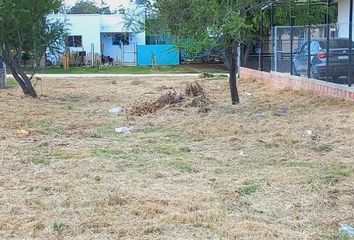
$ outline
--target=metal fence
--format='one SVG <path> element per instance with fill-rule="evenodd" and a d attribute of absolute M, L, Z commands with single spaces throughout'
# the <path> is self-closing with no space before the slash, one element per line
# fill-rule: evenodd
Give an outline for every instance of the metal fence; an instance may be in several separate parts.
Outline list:
<path fill-rule="evenodd" d="M 354 73 L 354 61 L 352 51 L 354 44 L 349 39 L 349 24 L 332 24 L 330 25 L 323 25 L 307 27 L 305 26 L 281 26 L 273 28 L 273 44 L 271 62 L 271 70 L 277 72 L 288 73 L 294 75 L 304 76 L 321 80 L 342 84 L 347 84 L 351 86 Z"/>

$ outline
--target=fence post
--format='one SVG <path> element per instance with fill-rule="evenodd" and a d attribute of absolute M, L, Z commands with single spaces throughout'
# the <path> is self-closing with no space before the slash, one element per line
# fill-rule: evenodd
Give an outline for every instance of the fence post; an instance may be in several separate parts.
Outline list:
<path fill-rule="evenodd" d="M 310 78 L 311 76 L 311 22 L 310 18 L 311 10 L 311 0 L 308 0 L 308 29 L 307 44 L 308 48 L 307 55 L 308 53 L 307 60 L 307 77 Z"/>
<path fill-rule="evenodd" d="M 270 21 L 271 37 L 271 71 L 275 70 L 274 69 L 274 56 L 275 58 L 274 53 L 274 40 L 275 42 L 274 37 L 274 4 L 273 0 L 271 0 L 271 17 Z"/>
<path fill-rule="evenodd" d="M 327 4 L 326 21 L 326 30 L 327 36 L 326 50 L 327 54 L 326 63 L 326 80 L 328 83 L 329 79 L 329 60 L 330 62 L 329 55 L 330 47 L 329 43 L 330 39 L 330 18 L 329 9 L 331 4 L 331 0 L 327 0 Z"/>
<path fill-rule="evenodd" d="M 294 41 L 293 32 L 293 12 L 292 7 L 291 5 L 290 14 L 290 74 L 292 75 L 294 74 L 293 67 L 293 39 Z"/>
<path fill-rule="evenodd" d="M 349 13 L 350 11 L 349 18 L 349 49 L 348 53 L 349 57 L 348 64 L 348 86 L 351 87 L 352 83 L 352 72 L 351 68 L 352 62 L 352 51 L 353 43 L 352 45 L 353 39 L 353 0 L 350 0 L 350 4 Z"/>

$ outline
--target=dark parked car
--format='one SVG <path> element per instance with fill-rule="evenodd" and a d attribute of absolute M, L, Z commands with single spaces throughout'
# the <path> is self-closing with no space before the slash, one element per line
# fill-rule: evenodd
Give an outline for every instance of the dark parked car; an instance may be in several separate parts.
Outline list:
<path fill-rule="evenodd" d="M 310 47 L 310 54 L 311 58 L 310 71 L 311 78 L 320 79 L 326 78 L 326 63 L 329 58 L 329 68 L 328 75 L 333 81 L 337 81 L 338 78 L 342 76 L 348 76 L 349 43 L 349 39 L 343 38 L 337 38 L 335 39 L 330 39 L 329 44 L 329 53 L 326 52 L 327 40 L 325 39 L 315 39 L 311 40 Z M 308 64 L 308 42 L 304 42 L 299 50 L 295 50 L 295 53 L 292 60 L 293 62 L 293 73 L 296 75 L 307 74 Z M 354 72 L 354 55 L 352 58 L 351 73 L 353 76 Z M 354 42 L 353 44 L 353 54 L 354 52 Z"/>

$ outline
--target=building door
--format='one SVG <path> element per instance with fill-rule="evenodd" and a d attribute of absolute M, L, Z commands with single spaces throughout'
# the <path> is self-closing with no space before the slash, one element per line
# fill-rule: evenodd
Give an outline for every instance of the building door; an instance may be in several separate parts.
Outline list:
<path fill-rule="evenodd" d="M 122 44 L 122 55 L 123 62 L 122 60 L 123 66 L 137 66 L 137 44 L 135 43 L 129 43 L 131 44 L 127 45 Z"/>

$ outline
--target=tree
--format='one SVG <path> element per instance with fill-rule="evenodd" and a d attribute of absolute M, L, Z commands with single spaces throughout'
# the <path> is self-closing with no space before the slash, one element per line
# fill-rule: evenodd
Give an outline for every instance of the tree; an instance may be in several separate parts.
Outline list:
<path fill-rule="evenodd" d="M 68 13 L 73 14 L 111 14 L 112 12 L 105 2 L 105 1 L 102 0 L 100 6 L 97 5 L 94 1 L 90 0 L 81 0 L 77 2 L 76 3 L 68 12 Z"/>
<path fill-rule="evenodd" d="M 247 16 L 252 14 L 259 9 L 258 5 L 263 0 L 167 0 L 156 0 L 154 1 L 145 1 L 145 6 L 149 14 L 146 18 L 154 18 L 161 25 L 160 29 L 163 29 L 174 36 L 176 40 L 176 45 L 178 49 L 195 53 L 203 51 L 208 51 L 214 48 L 219 48 L 224 49 L 228 58 L 229 66 L 229 83 L 230 87 L 232 104 L 240 103 L 236 81 L 237 67 L 237 48 L 240 43 L 244 43 L 249 39 L 252 26 L 247 20 Z M 128 20 L 128 23 L 133 24 L 134 21 Z"/>
<path fill-rule="evenodd" d="M 225 51 L 230 73 L 229 82 L 231 93 L 232 104 L 237 104 L 239 100 L 236 81 L 237 49 L 237 45 L 242 44 L 252 46 L 252 42 L 258 42 L 261 16 L 261 7 L 266 4 L 269 5 L 271 1 L 265 0 L 152 0 L 144 0 L 144 6 L 146 14 L 145 31 L 157 31 L 157 33 L 169 33 L 175 37 L 177 48 L 188 53 L 199 53 L 202 51 L 209 51 L 214 48 L 219 48 Z M 273 1 L 277 6 L 278 10 L 275 15 L 276 22 L 281 25 L 288 22 L 291 15 L 296 14 L 300 17 L 295 19 L 294 24 L 317 24 L 323 21 L 326 10 L 325 5 L 316 7 L 309 10 L 307 2 L 302 0 L 289 0 L 287 1 Z M 141 18 L 136 18 L 137 14 L 133 14 L 128 11 L 122 11 L 125 15 L 126 25 L 130 27 L 136 25 L 141 25 Z M 264 20 L 265 32 L 270 32 L 270 9 L 264 13 Z"/>
<path fill-rule="evenodd" d="M 46 15 L 59 10 L 62 3 L 61 0 L 0 0 L 0 25 L 1 29 L 0 38 L 0 52 L 9 70 L 22 89 L 24 93 L 33 97 L 37 97 L 36 92 L 31 82 L 41 59 L 47 50 L 53 52 L 59 52 L 64 41 L 66 33 L 65 22 L 47 20 Z M 29 76 L 26 75 L 20 64 L 21 58 L 27 54 L 33 59 L 34 67 L 32 74 Z"/>

